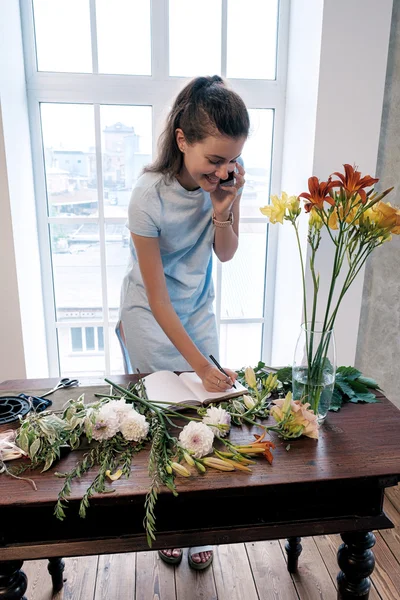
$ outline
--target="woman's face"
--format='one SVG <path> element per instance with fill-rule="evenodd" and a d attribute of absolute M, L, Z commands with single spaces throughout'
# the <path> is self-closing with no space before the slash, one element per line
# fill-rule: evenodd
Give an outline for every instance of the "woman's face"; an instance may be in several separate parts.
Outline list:
<path fill-rule="evenodd" d="M 192 144 L 187 143 L 185 139 L 182 131 L 178 129 L 176 133 L 178 146 L 183 153 L 184 157 L 184 167 L 180 176 L 180 180 L 183 185 L 189 189 L 188 185 L 191 185 L 193 190 L 196 187 L 200 187 L 208 192 L 213 192 L 217 188 L 220 179 L 227 179 L 228 173 L 234 170 L 236 161 L 242 151 L 246 138 L 242 137 L 237 139 L 221 135 L 209 136 L 200 142 Z"/>

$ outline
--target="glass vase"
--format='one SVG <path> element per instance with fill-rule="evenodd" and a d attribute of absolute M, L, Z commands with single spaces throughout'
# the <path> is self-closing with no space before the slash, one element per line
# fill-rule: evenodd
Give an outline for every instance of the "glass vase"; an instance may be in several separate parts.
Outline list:
<path fill-rule="evenodd" d="M 322 323 L 314 323 L 312 328 L 310 322 L 302 325 L 296 346 L 292 370 L 292 379 L 293 399 L 310 404 L 310 409 L 316 414 L 319 423 L 323 422 L 328 412 L 331 402 L 335 382 L 336 366 L 336 354 L 334 333 L 333 329 L 324 331 Z"/>

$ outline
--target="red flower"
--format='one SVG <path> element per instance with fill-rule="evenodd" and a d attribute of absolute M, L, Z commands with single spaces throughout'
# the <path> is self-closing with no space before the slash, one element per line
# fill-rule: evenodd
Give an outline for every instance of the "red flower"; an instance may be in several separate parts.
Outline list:
<path fill-rule="evenodd" d="M 309 212 L 314 205 L 321 210 L 323 210 L 323 203 L 326 201 L 333 206 L 335 201 L 330 197 L 329 192 L 338 182 L 332 182 L 330 176 L 327 182 L 320 182 L 317 177 L 313 176 L 308 179 L 309 192 L 300 193 L 299 197 L 305 198 L 310 201 L 306 203 L 304 207 L 306 212 Z"/>
<path fill-rule="evenodd" d="M 355 168 L 348 164 L 344 164 L 345 174 L 337 172 L 333 174 L 339 177 L 340 181 L 334 181 L 335 187 L 338 185 L 346 190 L 347 199 L 351 198 L 352 194 L 358 193 L 363 204 L 365 204 L 367 200 L 366 192 L 364 188 L 372 186 L 380 180 L 377 178 L 373 178 L 368 175 L 361 178 L 361 172 L 354 169 Z"/>

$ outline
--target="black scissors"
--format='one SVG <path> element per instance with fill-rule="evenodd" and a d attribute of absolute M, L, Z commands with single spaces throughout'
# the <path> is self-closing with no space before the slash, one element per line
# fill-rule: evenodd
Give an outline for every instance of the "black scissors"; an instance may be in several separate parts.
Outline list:
<path fill-rule="evenodd" d="M 43 398 L 47 396 L 60 389 L 73 387 L 78 386 L 79 386 L 79 381 L 76 379 L 62 378 L 55 387 L 50 390 L 44 394 L 41 395 L 42 399 Z"/>

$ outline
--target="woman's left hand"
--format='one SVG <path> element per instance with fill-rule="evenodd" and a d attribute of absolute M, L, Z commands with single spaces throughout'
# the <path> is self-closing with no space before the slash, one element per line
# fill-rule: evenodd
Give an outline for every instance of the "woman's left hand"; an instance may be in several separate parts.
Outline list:
<path fill-rule="evenodd" d="M 210 195 L 214 210 L 215 215 L 217 219 L 223 221 L 227 220 L 232 209 L 232 206 L 237 196 L 238 190 L 243 187 L 245 181 L 244 177 L 245 171 L 240 163 L 236 162 L 235 164 L 237 171 L 234 175 L 235 182 L 234 185 L 224 186 L 220 184 L 217 187 Z"/>

